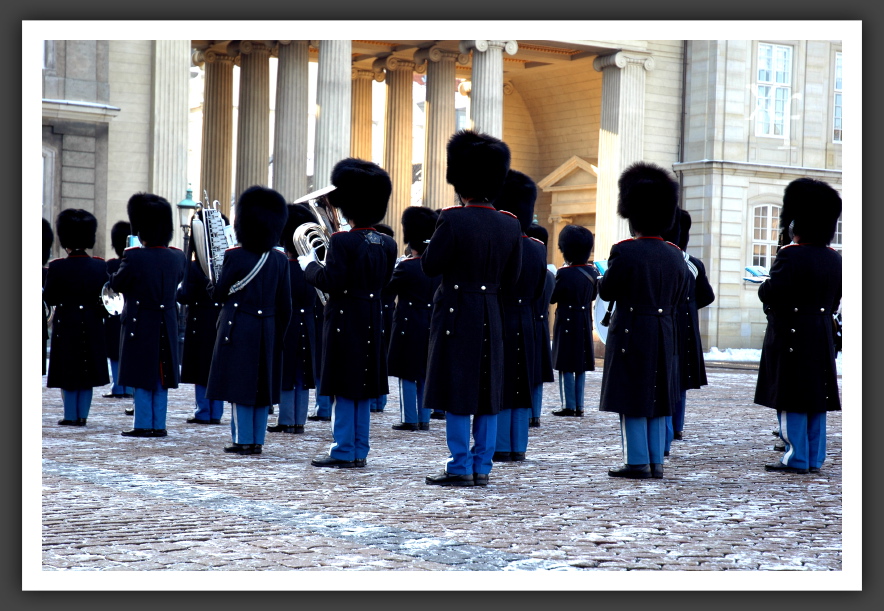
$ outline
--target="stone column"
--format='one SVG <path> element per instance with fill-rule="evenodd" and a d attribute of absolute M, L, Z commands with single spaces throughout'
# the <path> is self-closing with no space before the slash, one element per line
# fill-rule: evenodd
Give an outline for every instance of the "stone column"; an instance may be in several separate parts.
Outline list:
<path fill-rule="evenodd" d="M 308 193 L 307 179 L 308 125 L 309 102 L 308 41 L 278 41 L 278 58 L 273 156 L 273 188 L 282 194 L 287 201 L 291 202 Z"/>
<path fill-rule="evenodd" d="M 630 236 L 627 222 L 617 216 L 618 180 L 621 173 L 630 164 L 643 159 L 644 143 L 645 73 L 655 68 L 653 57 L 634 53 L 618 52 L 611 55 L 597 57 L 592 66 L 603 74 L 599 145 L 599 169 L 596 210 L 595 258 L 601 260 L 608 258 L 611 245 Z"/>
<path fill-rule="evenodd" d="M 330 184 L 331 171 L 337 162 L 349 156 L 350 152 L 351 66 L 351 56 L 352 44 L 350 40 L 318 40 L 319 55 L 318 66 L 316 124 L 314 158 L 313 190 L 317 190 Z"/>
<path fill-rule="evenodd" d="M 455 191 L 447 182 L 446 177 L 447 159 L 447 143 L 455 131 L 456 119 L 455 112 L 456 64 L 465 65 L 469 64 L 469 55 L 435 46 L 418 50 L 413 57 L 418 65 L 426 63 L 427 76 L 426 93 L 426 122 L 423 170 L 423 190 L 422 199 L 423 205 L 437 210 L 455 204 Z"/>
<path fill-rule="evenodd" d="M 237 198 L 247 188 L 254 185 L 268 186 L 270 145 L 269 140 L 269 67 L 270 49 L 262 43 L 255 43 L 251 41 L 241 41 L 239 48 L 240 70 L 236 173 L 235 180 L 235 194 Z"/>
<path fill-rule="evenodd" d="M 374 60 L 373 69 L 386 72 L 387 93 L 385 119 L 384 158 L 383 166 L 390 175 L 392 183 L 392 192 L 386 216 L 384 221 L 394 229 L 395 236 L 401 251 L 404 244 L 401 239 L 401 215 L 405 208 L 411 205 L 411 191 L 413 172 L 413 73 L 417 70 L 415 62 L 391 56 Z M 423 67 L 416 71 L 423 72 Z"/>
<path fill-rule="evenodd" d="M 222 55 L 210 50 L 204 53 L 199 51 L 195 52 L 193 58 L 194 63 L 198 65 L 204 62 L 205 72 L 200 183 L 199 192 L 194 194 L 194 200 L 204 201 L 204 191 L 211 202 L 217 200 L 223 213 L 230 219 L 230 205 L 232 193 L 233 145 L 233 74 L 234 58 L 229 55 Z"/>
<path fill-rule="evenodd" d="M 503 138 L 503 51 L 513 56 L 518 50 L 517 41 L 493 40 L 467 40 L 460 42 L 460 50 L 464 53 L 472 52 L 471 121 L 474 130 L 499 138 Z"/>
<path fill-rule="evenodd" d="M 351 133 L 350 156 L 370 161 L 372 160 L 372 129 L 373 125 L 372 110 L 372 88 L 374 80 L 380 82 L 384 80 L 384 73 L 352 67 L 351 71 L 352 85 L 351 110 Z"/>

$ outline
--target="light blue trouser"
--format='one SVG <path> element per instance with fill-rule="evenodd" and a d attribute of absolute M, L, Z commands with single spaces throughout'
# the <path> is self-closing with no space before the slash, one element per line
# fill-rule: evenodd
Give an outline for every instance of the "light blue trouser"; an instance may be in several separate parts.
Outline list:
<path fill-rule="evenodd" d="M 304 388 L 303 375 L 299 370 L 296 374 L 294 389 L 290 390 L 282 390 L 280 394 L 279 411 L 277 422 L 278 425 L 292 426 L 293 425 L 304 425 L 306 421 L 309 401 L 309 389 Z"/>
<path fill-rule="evenodd" d="M 365 459 L 369 451 L 370 405 L 371 399 L 356 400 L 335 396 L 332 408 L 332 427 L 334 442 L 330 447 L 329 454 L 332 458 L 348 461 L 356 459 Z"/>
<path fill-rule="evenodd" d="M 669 452 L 675 432 L 682 432 L 684 429 L 684 425 L 686 401 L 686 390 L 681 392 L 680 402 L 676 406 L 672 416 L 666 418 L 666 440 L 665 451 Z"/>
<path fill-rule="evenodd" d="M 233 403 L 231 411 L 231 431 L 233 443 L 248 445 L 256 444 L 263 445 L 265 441 L 267 423 L 269 415 L 269 406 L 257 407 Z"/>
<path fill-rule="evenodd" d="M 630 465 L 659 464 L 664 463 L 665 429 L 665 417 L 646 418 L 642 417 L 629 417 L 620 415 L 622 447 L 624 462 Z"/>
<path fill-rule="evenodd" d="M 423 407 L 424 378 L 415 381 L 399 379 L 400 401 L 400 412 L 401 422 L 413 424 L 422 423 L 428 423 L 430 419 L 430 409 Z"/>
<path fill-rule="evenodd" d="M 580 411 L 584 409 L 585 372 L 569 372 L 559 371 L 560 396 L 565 408 Z"/>
<path fill-rule="evenodd" d="M 63 411 L 65 420 L 70 420 L 87 419 L 90 409 L 93 396 L 93 388 L 88 389 L 70 390 L 62 389 Z"/>
<path fill-rule="evenodd" d="M 331 418 L 331 409 L 333 398 L 319 393 L 320 383 L 319 379 L 316 380 L 315 403 L 315 415 L 320 417 L 327 418 Z"/>
<path fill-rule="evenodd" d="M 526 453 L 528 440 L 528 423 L 531 416 L 531 408 L 516 408 L 512 409 L 501 409 L 498 416 L 495 452 L 513 452 Z"/>
<path fill-rule="evenodd" d="M 224 401 L 218 400 L 210 400 L 206 398 L 206 386 L 195 384 L 194 389 L 196 406 L 192 417 L 202 420 L 222 419 L 224 408 Z"/>
<path fill-rule="evenodd" d="M 786 445 L 786 450 L 781 460 L 783 464 L 799 469 L 820 468 L 825 459 L 826 451 L 826 412 L 812 413 L 778 412 L 778 419 L 780 427 L 780 435 Z"/>
<path fill-rule="evenodd" d="M 388 396 L 386 394 L 369 400 L 370 402 L 370 412 L 383 412 L 385 407 L 387 403 Z"/>
<path fill-rule="evenodd" d="M 134 393 L 132 387 L 124 387 L 118 384 L 119 361 L 117 360 L 109 359 L 111 371 L 112 381 L 111 393 L 117 395 L 128 394 L 133 395 Z"/>
<path fill-rule="evenodd" d="M 475 473 L 482 474 L 490 474 L 493 463 L 492 459 L 495 449 L 497 430 L 497 415 L 455 415 L 446 411 L 446 439 L 450 454 L 445 469 L 448 473 L 460 475 Z M 471 428 L 474 444 L 470 448 L 470 436 Z"/>
<path fill-rule="evenodd" d="M 536 418 L 540 418 L 542 409 L 543 389 L 543 385 L 542 383 L 535 386 L 532 392 L 532 412 L 531 417 Z"/>
<path fill-rule="evenodd" d="M 168 398 L 168 389 L 163 388 L 161 381 L 158 375 L 156 385 L 153 390 L 134 388 L 134 429 L 149 429 L 160 430 L 166 428 L 166 421 Z"/>

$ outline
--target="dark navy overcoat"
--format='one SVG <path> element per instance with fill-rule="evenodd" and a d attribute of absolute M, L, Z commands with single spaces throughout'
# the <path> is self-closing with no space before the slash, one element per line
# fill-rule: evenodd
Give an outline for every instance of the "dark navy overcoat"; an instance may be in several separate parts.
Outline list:
<path fill-rule="evenodd" d="M 179 381 L 179 337 L 178 332 L 177 289 L 184 277 L 186 262 L 184 253 L 179 249 L 171 247 L 132 247 L 125 250 L 123 260 L 118 270 L 110 279 L 110 285 L 113 290 L 124 295 L 124 306 L 121 314 L 122 336 L 118 380 L 119 386 L 155 390 L 159 378 L 164 388 L 177 388 Z"/>
<path fill-rule="evenodd" d="M 550 302 L 555 285 L 555 275 L 547 267 L 544 290 L 535 305 L 535 330 L 540 362 L 541 382 L 551 382 L 555 381 L 552 364 L 551 349 L 551 332 L 549 324 L 549 310 Z"/>
<path fill-rule="evenodd" d="M 113 315 L 108 313 L 105 320 L 105 342 L 108 357 L 113 360 L 119 360 L 120 356 L 121 340 L 121 332 L 122 328 L 120 320 L 120 314 Z M 118 270 L 123 259 L 117 258 L 112 258 L 107 261 L 107 272 L 108 278 Z"/>
<path fill-rule="evenodd" d="M 519 221 L 511 214 L 486 205 L 469 205 L 442 209 L 434 233 L 421 259 L 423 270 L 430 276 L 441 276 L 441 283 L 434 297 L 431 325 L 427 378 L 425 383 L 423 407 L 450 412 L 457 415 L 497 414 L 501 407 L 503 375 L 503 328 L 498 294 L 501 284 L 513 285 L 519 276 L 523 240 Z"/>
<path fill-rule="evenodd" d="M 262 256 L 238 246 L 225 250 L 220 277 L 212 289 L 212 297 L 223 304 L 218 318 L 216 339 L 206 394 L 207 398 L 247 406 L 262 407 L 278 404 L 281 387 L 281 372 L 278 365 L 281 361 L 282 344 L 291 316 L 291 298 L 288 257 L 278 249 L 271 249 L 265 263 L 252 280 L 237 292 L 229 293 L 234 284 L 249 275 Z"/>
<path fill-rule="evenodd" d="M 598 280 L 598 293 L 601 299 L 616 303 L 607 333 L 600 401 L 600 409 L 631 417 L 662 417 L 671 415 L 675 403 L 681 399 L 677 375 L 676 313 L 678 307 L 686 298 L 689 272 L 681 250 L 676 246 L 657 237 L 643 237 L 622 241 L 612 246 L 608 260 L 608 271 Z"/>
<path fill-rule="evenodd" d="M 303 388 L 311 389 L 315 387 L 314 356 L 316 341 L 314 304 L 317 298 L 316 289 L 306 281 L 305 274 L 296 259 L 289 259 L 289 278 L 291 290 L 292 315 L 284 338 L 282 356 L 282 390 L 288 391 L 295 389 L 296 379 L 300 376 Z"/>
<path fill-rule="evenodd" d="M 594 357 L 592 303 L 597 294 L 597 284 L 598 273 L 594 266 L 585 264 L 565 266 L 558 269 L 555 278 L 555 285 L 550 302 L 557 304 L 553 334 L 552 351 L 552 363 L 555 370 L 567 372 L 595 371 L 595 361 Z"/>
<path fill-rule="evenodd" d="M 179 288 L 177 294 L 178 302 L 187 308 L 180 382 L 204 386 L 208 384 L 209 374 L 217 331 L 217 322 L 221 309 L 221 303 L 213 299 L 209 291 L 209 280 L 197 261 L 191 260 L 188 265 L 184 281 Z"/>
<path fill-rule="evenodd" d="M 409 257 L 400 261 L 394 268 L 391 280 L 386 290 L 397 299 L 392 319 L 391 334 L 387 359 L 389 375 L 402 379 L 412 381 L 422 380 L 426 378 L 427 361 L 433 296 L 441 281 L 441 276 L 430 277 L 423 271 L 420 257 Z"/>
<path fill-rule="evenodd" d="M 52 332 L 47 381 L 47 386 L 69 390 L 89 389 L 109 383 L 108 367 L 104 331 L 104 320 L 107 312 L 100 300 L 101 290 L 107 280 L 106 263 L 103 259 L 88 256 L 83 250 L 71 252 L 69 257 L 52 260 L 48 266 L 43 296 L 47 305 L 56 307 L 52 322 Z"/>
<path fill-rule="evenodd" d="M 690 256 L 689 260 L 697 270 L 696 279 L 692 273 L 688 273 L 688 293 L 685 302 L 678 307 L 677 319 L 677 339 L 679 354 L 679 382 L 682 390 L 698 389 L 707 384 L 707 379 L 700 331 L 698 310 L 713 303 L 715 296 L 707 276 L 704 264 L 697 257 Z"/>
<path fill-rule="evenodd" d="M 842 295 L 842 256 L 830 247 L 794 243 L 780 249 L 770 270 L 770 278 L 760 285 L 759 294 L 768 322 L 763 344 L 754 403 L 789 412 L 816 413 L 841 410 L 841 404 L 837 384 L 836 354 L 832 318 L 839 306 Z"/>
<path fill-rule="evenodd" d="M 397 251 L 395 240 L 370 228 L 354 228 L 347 232 L 337 232 L 330 236 L 325 266 L 312 262 L 305 269 L 307 281 L 330 296 L 324 308 L 322 362 L 320 373 L 320 393 L 329 396 L 339 396 L 358 401 L 388 394 L 386 358 L 383 349 L 383 314 L 382 291 L 391 278 Z"/>

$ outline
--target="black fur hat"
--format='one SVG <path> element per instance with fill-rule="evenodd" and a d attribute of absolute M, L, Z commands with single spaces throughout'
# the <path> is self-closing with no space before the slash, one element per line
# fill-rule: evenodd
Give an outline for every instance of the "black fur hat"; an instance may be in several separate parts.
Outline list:
<path fill-rule="evenodd" d="M 402 214 L 401 219 L 403 234 L 403 240 L 411 249 L 419 254 L 423 253 L 426 246 L 426 241 L 430 239 L 434 233 L 438 217 L 438 212 L 430 208 L 419 206 L 410 206 L 405 208 Z"/>
<path fill-rule="evenodd" d="M 511 155 L 509 147 L 502 141 L 492 136 L 469 130 L 461 130 L 453 135 L 447 145 L 447 161 L 446 180 L 462 198 L 489 202 L 495 199 L 509 171 Z"/>
<path fill-rule="evenodd" d="M 114 250 L 118 257 L 123 257 L 123 252 L 127 248 L 128 236 L 131 235 L 131 226 L 129 222 L 123 221 L 119 221 L 114 224 L 111 230 L 111 243 Z"/>
<path fill-rule="evenodd" d="M 283 196 L 275 190 L 255 185 L 245 190 L 239 197 L 235 205 L 234 228 L 237 239 L 240 245 L 247 250 L 259 254 L 269 251 L 278 244 L 286 224 L 288 211 L 286 202 Z"/>
<path fill-rule="evenodd" d="M 336 188 L 327 195 L 329 203 L 340 210 L 344 216 L 356 227 L 369 227 L 381 221 L 385 216 L 392 189 L 392 183 L 388 173 L 376 163 L 355 158 L 347 158 L 335 164 L 331 176 L 331 182 Z"/>
<path fill-rule="evenodd" d="M 127 206 L 127 211 L 133 235 L 137 235 L 141 241 L 151 246 L 167 246 L 172 239 L 173 231 L 173 217 L 171 204 L 165 199 L 155 194 L 139 192 L 130 197 Z"/>
<path fill-rule="evenodd" d="M 619 192 L 617 212 L 619 216 L 628 220 L 633 231 L 648 236 L 658 236 L 670 229 L 675 220 L 675 214 L 678 207 L 679 190 L 678 184 L 669 172 L 656 164 L 645 162 L 638 162 L 631 165 L 623 171 L 618 182 Z"/>
<path fill-rule="evenodd" d="M 590 230 L 580 225 L 566 225 L 559 234 L 558 241 L 558 248 L 562 253 L 564 258 L 569 264 L 576 265 L 581 265 L 587 263 L 594 244 L 594 236 Z"/>
<path fill-rule="evenodd" d="M 61 211 L 56 219 L 56 231 L 61 248 L 75 250 L 93 249 L 96 240 L 97 220 L 94 215 L 83 209 L 68 208 Z"/>
<path fill-rule="evenodd" d="M 512 213 L 518 218 L 523 234 L 533 220 L 535 202 L 537 195 L 537 187 L 533 180 L 523 173 L 514 170 L 510 170 L 498 196 L 494 203 L 495 207 L 499 210 L 503 210 Z"/>
<path fill-rule="evenodd" d="M 802 243 L 808 243 L 829 245 L 834 237 L 837 227 L 837 223 L 842 211 L 842 200 L 837 191 L 826 182 L 809 178 L 801 178 L 793 181 L 787 186 L 784 192 L 781 220 L 786 231 L 794 220 L 793 233 L 799 237 Z"/>
<path fill-rule="evenodd" d="M 43 218 L 42 221 L 43 251 L 42 264 L 45 266 L 51 254 L 51 248 L 54 241 L 54 233 L 50 223 L 47 219 Z"/>
<path fill-rule="evenodd" d="M 692 223 L 691 217 L 689 212 L 683 209 L 679 208 L 676 213 L 676 221 L 668 231 L 662 233 L 661 237 L 665 240 L 677 245 L 682 250 L 686 250 L 689 239 L 689 234 Z"/>
<path fill-rule="evenodd" d="M 287 208 L 288 214 L 285 226 L 282 233 L 282 244 L 288 254 L 295 255 L 299 254 L 294 242 L 294 234 L 296 229 L 300 226 L 307 223 L 317 223 L 316 218 L 311 212 L 305 204 L 287 204 Z"/>
<path fill-rule="evenodd" d="M 543 244 L 548 246 L 549 233 L 542 225 L 532 222 L 525 231 L 525 234 L 529 237 L 540 240 Z"/>

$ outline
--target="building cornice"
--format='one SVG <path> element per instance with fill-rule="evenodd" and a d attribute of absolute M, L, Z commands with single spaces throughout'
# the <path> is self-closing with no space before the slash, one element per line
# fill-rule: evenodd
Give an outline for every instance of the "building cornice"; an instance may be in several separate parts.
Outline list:
<path fill-rule="evenodd" d="M 821 168 L 733 161 L 704 159 L 703 160 L 679 163 L 674 163 L 672 167 L 674 171 L 689 175 L 701 174 L 713 170 L 735 175 L 747 175 L 756 176 L 766 174 L 784 177 L 794 176 L 823 177 L 841 180 L 842 170 Z"/>
<path fill-rule="evenodd" d="M 64 100 L 42 99 L 42 117 L 90 123 L 108 123 L 116 117 L 122 110 L 118 107 L 95 103 Z"/>

